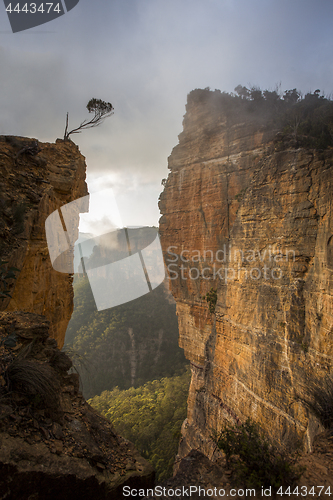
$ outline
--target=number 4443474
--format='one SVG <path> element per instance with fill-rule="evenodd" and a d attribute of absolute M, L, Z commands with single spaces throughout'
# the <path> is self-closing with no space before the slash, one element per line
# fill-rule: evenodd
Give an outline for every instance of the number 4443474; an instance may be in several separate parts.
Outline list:
<path fill-rule="evenodd" d="M 302 486 L 298 487 L 298 486 L 292 490 L 291 491 L 291 487 L 286 488 L 285 491 L 281 486 L 277 491 L 277 495 L 285 495 L 289 496 L 294 495 L 299 496 L 297 495 L 304 496 L 310 495 L 315 496 L 326 496 L 324 495 L 330 496 L 332 495 L 330 486 L 327 487 L 323 486 L 312 486 L 309 490 L 307 486 Z"/>
<path fill-rule="evenodd" d="M 10 2 L 6 9 L 7 12 L 12 13 L 35 13 L 39 12 L 40 13 L 44 13 L 48 14 L 51 12 L 61 13 L 62 9 L 59 3 L 55 4 L 55 3 L 40 3 L 38 7 L 36 3 L 25 3 L 21 9 L 20 3 L 17 3 L 13 9 Z"/>

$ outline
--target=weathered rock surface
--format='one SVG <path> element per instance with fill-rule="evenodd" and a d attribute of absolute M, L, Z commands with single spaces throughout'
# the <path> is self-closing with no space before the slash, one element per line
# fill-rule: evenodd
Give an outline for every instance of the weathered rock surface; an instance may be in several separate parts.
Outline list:
<path fill-rule="evenodd" d="M 171 292 L 176 300 L 180 334 L 180 344 L 192 365 L 192 379 L 188 401 L 188 417 L 183 426 L 179 453 L 182 458 L 192 449 L 198 449 L 210 457 L 214 446 L 210 438 L 212 429 L 218 431 L 225 421 L 243 422 L 249 417 L 258 423 L 278 444 L 300 442 L 304 450 L 311 450 L 314 436 L 322 430 L 318 420 L 305 403 L 313 398 L 311 388 L 333 372 L 333 151 L 297 149 L 279 144 L 274 139 L 276 131 L 262 129 L 260 124 L 246 122 L 227 126 L 227 119 L 215 93 L 208 91 L 202 100 L 196 101 L 189 96 L 183 130 L 169 160 L 170 173 L 160 200 L 160 235 L 166 264 L 169 270 Z M 218 290 L 215 312 L 211 313 L 203 296 L 212 288 Z"/>
<path fill-rule="evenodd" d="M 20 270 L 18 278 L 14 281 L 11 289 L 12 299 L 2 301 L 0 307 L 9 311 L 22 310 L 44 315 L 50 320 L 50 335 L 56 339 L 60 348 L 63 344 L 66 330 L 73 308 L 73 299 L 72 276 L 53 270 L 49 256 L 45 232 L 45 220 L 55 210 L 63 205 L 88 194 L 85 179 L 86 164 L 84 159 L 74 142 L 57 140 L 55 144 L 41 143 L 33 139 L 0 135 L 0 166 L 1 170 L 0 189 L 0 254 L 1 258 Z M 78 227 L 78 213 L 73 219 L 73 226 Z"/>
<path fill-rule="evenodd" d="M 14 312 L 1 312 L 0 317 L 0 441 L 0 498 L 53 500 L 64 499 L 117 499 L 122 497 L 122 488 L 126 485 L 143 488 L 153 487 L 154 475 L 152 466 L 140 456 L 131 443 L 116 435 L 111 424 L 86 403 L 79 391 L 79 382 L 77 373 L 68 373 L 72 363 L 65 353 L 58 350 L 55 340 L 48 336 L 49 322 L 43 317 L 32 313 Z"/>
<path fill-rule="evenodd" d="M 184 500 L 190 497 L 196 500 L 207 497 L 217 500 L 226 497 L 232 497 L 236 499 L 247 497 L 262 499 L 264 496 L 261 488 L 248 488 L 243 484 L 238 484 L 235 480 L 233 471 L 227 466 L 225 458 L 221 457 L 214 461 L 209 460 L 204 454 L 197 450 L 193 450 L 177 463 L 174 476 L 160 484 L 159 488 L 145 498 L 150 499 L 169 499 L 177 497 Z M 333 484 L 333 438 L 328 436 L 323 433 L 316 437 L 313 452 L 300 457 L 296 464 L 296 468 L 306 468 L 305 472 L 291 485 L 283 487 L 277 498 L 284 499 L 290 499 L 295 495 L 307 499 L 319 498 L 331 495 Z M 273 491 L 265 488 L 266 496 L 274 498 Z M 290 486 L 291 494 L 286 490 Z"/>
<path fill-rule="evenodd" d="M 0 498 L 16 499 L 67 500 L 88 498 L 101 499 L 119 499 L 124 485 L 143 488 L 151 487 L 154 481 L 153 467 L 141 457 L 131 443 L 116 435 L 110 423 L 88 405 L 79 391 L 79 376 L 70 372 L 72 364 L 66 353 L 60 351 L 73 307 L 72 275 L 55 271 L 51 265 L 45 233 L 45 222 L 48 216 L 63 205 L 87 195 L 85 179 L 85 162 L 76 145 L 70 141 L 57 140 L 56 144 L 42 144 L 35 140 L 8 136 L 0 138 L 0 160 L 2 177 L 0 183 L 0 236 L 1 240 L 0 257 L 7 262 L 7 268 L 13 266 L 20 270 L 16 279 L 8 282 L 5 288 L 12 295 L 12 299 L 1 299 L 0 324 Z M 78 233 L 79 213 L 72 213 L 71 227 L 66 231 L 71 231 L 72 238 Z M 1 278 L 5 276 L 4 265 L 1 269 Z"/>

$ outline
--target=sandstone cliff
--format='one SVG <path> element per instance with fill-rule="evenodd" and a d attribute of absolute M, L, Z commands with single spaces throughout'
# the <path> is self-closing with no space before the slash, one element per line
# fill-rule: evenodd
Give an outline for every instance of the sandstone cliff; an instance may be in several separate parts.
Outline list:
<path fill-rule="evenodd" d="M 213 451 L 211 430 L 219 431 L 225 421 L 244 422 L 248 416 L 258 422 L 269 435 L 281 443 L 300 443 L 305 450 L 311 450 L 314 437 L 321 429 L 320 423 L 307 404 L 313 397 L 312 384 L 320 383 L 332 373 L 333 363 L 333 202 L 333 152 L 330 148 L 323 151 L 299 148 L 292 143 L 283 143 L 273 126 L 267 127 L 247 116 L 242 120 L 231 121 L 218 92 L 197 91 L 190 93 L 178 145 L 173 150 L 169 160 L 170 173 L 160 200 L 160 232 L 165 261 L 169 271 L 170 287 L 176 301 L 181 344 L 192 367 L 192 378 L 188 401 L 188 415 L 183 427 L 179 453 L 182 458 L 192 449 L 198 449 L 211 458 Z M 215 311 L 211 313 L 204 297 L 212 288 L 218 292 Z"/>
<path fill-rule="evenodd" d="M 8 136 L 0 136 L 0 161 L 1 169 L 0 192 L 0 255 L 2 259 L 8 261 L 8 265 L 18 268 L 20 272 L 11 289 L 12 299 L 0 302 L 0 308 L 10 311 L 19 310 L 45 315 L 50 322 L 50 335 L 56 339 L 60 349 L 63 345 L 66 329 L 73 310 L 73 299 L 72 276 L 53 270 L 49 256 L 45 233 L 45 219 L 55 210 L 63 205 L 88 194 L 85 179 L 86 166 L 84 158 L 72 141 L 57 140 L 56 144 L 42 143 L 32 139 Z M 73 226 L 78 227 L 78 213 Z"/>
<path fill-rule="evenodd" d="M 85 179 L 85 162 L 76 145 L 70 141 L 57 140 L 56 144 L 43 144 L 31 139 L 6 136 L 0 138 L 0 161 L 2 177 L 0 183 L 0 261 L 1 273 L 0 352 L 0 498 L 49 500 L 90 498 L 110 500 L 120 498 L 124 485 L 143 488 L 152 486 L 154 479 L 153 467 L 141 457 L 132 444 L 115 434 L 110 423 L 98 414 L 87 404 L 79 390 L 79 376 L 71 371 L 72 364 L 67 355 L 59 350 L 63 344 L 66 330 L 73 308 L 72 275 L 55 271 L 51 264 L 45 234 L 45 221 L 50 214 L 65 204 L 87 195 Z M 3 278 L 11 266 L 18 268 L 17 278 L 6 283 L 5 290 L 10 292 L 11 298 L 3 298 Z M 71 238 L 78 232 L 79 214 L 73 214 Z"/>
<path fill-rule="evenodd" d="M 24 312 L 1 312 L 0 317 L 0 498 L 53 500 L 94 499 L 116 500 L 122 496 L 123 485 L 145 488 L 153 484 L 154 472 L 152 466 L 138 454 L 131 443 L 116 435 L 110 423 L 87 404 L 79 391 L 79 376 L 75 373 L 67 373 L 73 364 L 66 354 L 58 349 L 55 340 L 48 335 L 49 322 L 43 316 Z M 13 348 L 13 338 L 16 344 Z"/>

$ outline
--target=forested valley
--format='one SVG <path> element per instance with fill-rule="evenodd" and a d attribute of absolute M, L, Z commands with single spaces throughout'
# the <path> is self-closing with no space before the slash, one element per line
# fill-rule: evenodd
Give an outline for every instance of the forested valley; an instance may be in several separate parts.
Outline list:
<path fill-rule="evenodd" d="M 181 424 L 186 417 L 187 398 L 190 375 L 188 365 L 182 350 L 178 345 L 178 327 L 175 304 L 165 281 L 151 292 L 137 299 L 119 306 L 101 311 L 97 310 L 88 279 L 84 276 L 75 275 L 74 286 L 74 311 L 66 333 L 64 349 L 72 358 L 75 369 L 79 374 L 82 392 L 91 405 L 112 422 L 117 433 L 133 442 L 142 455 L 153 463 L 157 473 L 157 481 L 171 475 L 180 435 Z"/>

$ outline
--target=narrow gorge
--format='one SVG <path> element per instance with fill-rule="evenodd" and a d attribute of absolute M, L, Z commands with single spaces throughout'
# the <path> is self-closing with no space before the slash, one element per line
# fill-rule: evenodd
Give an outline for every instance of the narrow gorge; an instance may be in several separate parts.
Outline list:
<path fill-rule="evenodd" d="M 333 352 L 333 148 L 313 141 L 301 133 L 292 121 L 285 127 L 262 107 L 258 112 L 239 97 L 215 91 L 195 89 L 188 96 L 182 131 L 169 159 L 169 174 L 159 201 L 161 216 L 159 230 L 170 290 L 176 302 L 179 331 L 179 343 L 191 365 L 191 381 L 188 398 L 187 417 L 182 426 L 173 476 L 162 483 L 172 488 L 180 486 L 233 487 L 233 476 L 214 440 L 226 423 L 241 424 L 249 419 L 259 425 L 264 434 L 283 448 L 300 449 L 308 469 L 305 483 L 332 485 L 333 445 L 324 434 L 325 427 L 314 409 L 317 390 L 332 384 Z M 60 273 L 52 268 L 45 232 L 45 219 L 60 207 L 87 195 L 85 160 L 75 143 L 58 139 L 54 145 L 20 137 L 0 136 L 0 199 L 1 275 L 6 291 L 0 298 L 0 498 L 121 499 L 124 485 L 145 491 L 154 486 L 154 470 L 129 441 L 117 435 L 112 425 L 86 402 L 80 390 L 78 374 L 73 372 L 71 361 L 62 349 L 73 306 L 73 273 Z M 107 328 L 116 334 L 105 349 L 103 342 L 92 343 L 97 328 L 95 308 L 75 295 L 90 331 L 83 336 L 96 359 L 111 364 L 104 376 L 119 375 L 126 389 L 147 376 L 148 362 L 152 359 L 163 378 L 171 355 L 174 369 L 183 368 L 184 360 L 174 348 L 177 331 L 172 307 L 160 311 L 160 301 L 149 293 L 127 316 L 145 331 L 143 336 L 126 319 L 126 308 L 116 310 L 113 326 L 111 315 L 99 315 L 101 339 Z M 149 330 L 145 317 L 153 316 L 156 308 L 162 323 Z M 97 246 L 90 258 L 90 264 L 110 256 Z M 79 213 L 73 216 L 71 234 L 78 234 Z M 66 335 L 73 343 L 78 325 L 72 324 Z M 9 267 L 16 268 L 16 279 L 5 278 Z"/>

